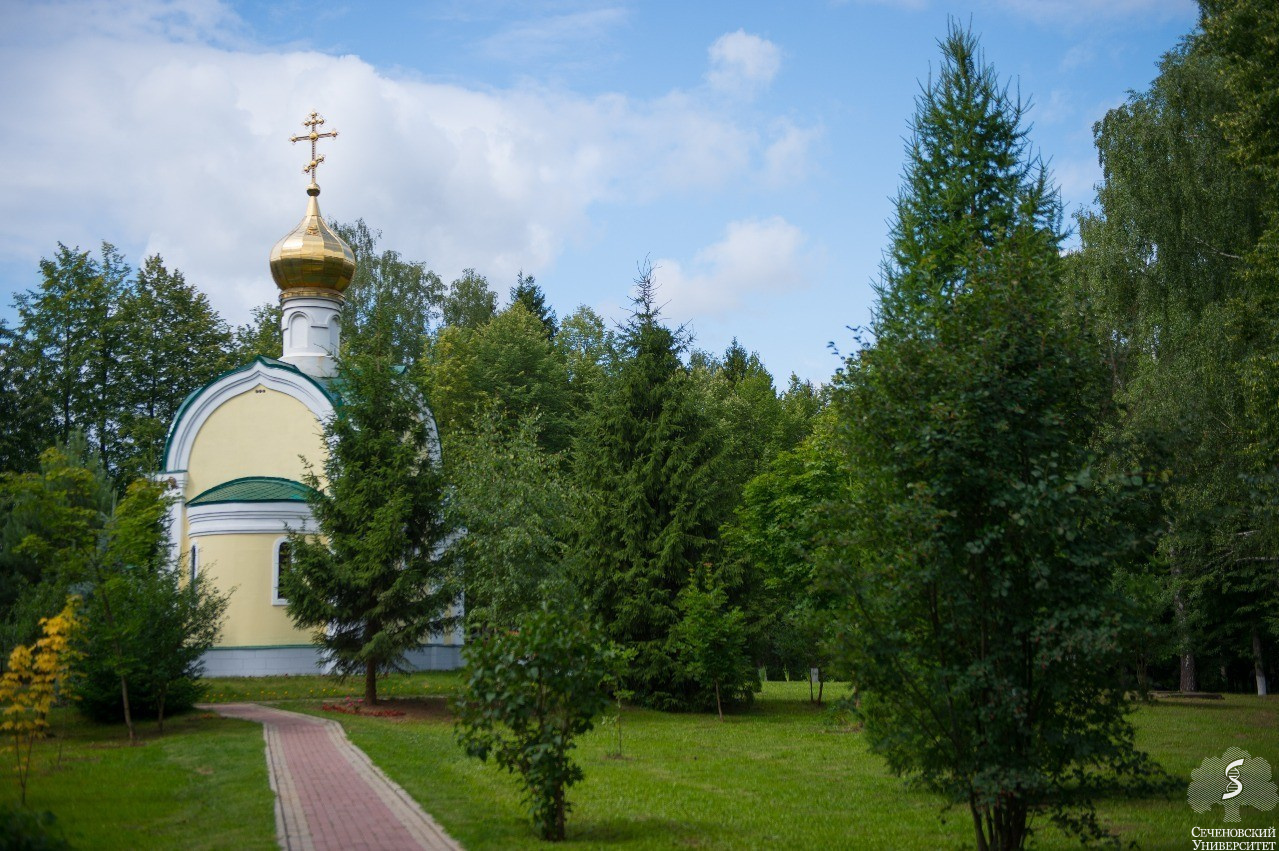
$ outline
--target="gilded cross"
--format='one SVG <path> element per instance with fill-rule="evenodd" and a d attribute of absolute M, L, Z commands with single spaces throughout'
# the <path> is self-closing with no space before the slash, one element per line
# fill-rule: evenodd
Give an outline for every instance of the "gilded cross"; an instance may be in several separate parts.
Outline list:
<path fill-rule="evenodd" d="M 303 172 L 311 174 L 312 185 L 316 183 L 316 171 L 319 164 L 325 161 L 325 157 L 321 155 L 317 156 L 316 147 L 318 140 L 322 138 L 335 138 L 339 135 L 337 130 L 321 133 L 317 129 L 325 123 L 325 119 L 319 115 L 317 111 L 312 111 L 308 120 L 301 122 L 311 131 L 307 134 L 292 136 L 290 141 L 294 143 L 301 141 L 310 141 L 311 147 L 311 161 L 304 167 Z"/>

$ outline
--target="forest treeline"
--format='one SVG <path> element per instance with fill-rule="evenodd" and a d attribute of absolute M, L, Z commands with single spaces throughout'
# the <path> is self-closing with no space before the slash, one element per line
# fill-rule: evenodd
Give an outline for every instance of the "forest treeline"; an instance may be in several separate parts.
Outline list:
<path fill-rule="evenodd" d="M 709 353 L 661 315 L 660 282 L 643 266 L 633 287 L 619 279 L 607 289 L 634 297 L 629 318 L 615 326 L 585 305 L 559 316 L 534 278 L 521 273 L 502 300 L 498 288 L 472 269 L 447 285 L 427 265 L 382 246 L 378 231 L 361 221 L 339 227 L 358 258 L 344 319 L 344 348 L 390 346 L 438 420 L 454 523 L 469 530 L 461 544 L 469 611 L 479 623 L 510 624 L 541 600 L 583 599 L 612 638 L 634 649 L 629 683 L 650 704 L 665 707 L 707 706 L 712 690 L 681 662 L 693 634 L 716 634 L 727 667 L 715 676 L 728 698 L 748 700 L 756 675 L 806 677 L 813 666 L 842 677 L 841 656 L 831 648 L 851 589 L 830 579 L 832 564 L 856 569 L 848 548 L 883 545 L 844 534 L 869 522 L 884 532 L 909 517 L 851 518 L 850 505 L 897 511 L 859 464 L 888 464 L 914 450 L 941 395 L 911 417 L 872 417 L 873 406 L 920 385 L 918 335 L 921 303 L 948 304 L 989 273 L 996 242 L 951 271 L 959 290 L 933 290 L 904 271 L 926 267 L 940 280 L 936 258 L 987 232 L 955 230 L 930 214 L 928 144 L 963 160 L 952 139 L 928 139 L 928 116 L 920 113 L 908 156 L 920 155 L 918 186 L 904 186 L 871 333 L 825 386 L 772 375 L 746 341 Z M 1095 205 L 1078 216 L 1079 248 L 1014 270 L 1051 283 L 1038 303 L 988 305 L 990 321 L 1012 326 L 1051 307 L 1053 335 L 1068 329 L 1087 345 L 1040 349 L 1079 368 L 1057 376 L 1079 407 L 1044 410 L 1043 418 L 1078 418 L 1063 437 L 1062 465 L 1086 457 L 1099 482 L 1140 481 L 1113 496 L 1131 545 L 1107 551 L 1106 582 L 1139 616 L 1124 636 L 1120 663 L 1131 683 L 1166 688 L 1251 690 L 1272 670 L 1279 630 L 1279 475 L 1279 196 L 1279 121 L 1274 114 L 1276 16 L 1264 3 L 1204 3 L 1204 24 L 1165 56 L 1151 85 L 1097 122 L 1096 143 L 1104 174 Z M 265 303 L 239 328 L 220 317 L 197 286 L 153 255 L 135 269 L 106 242 L 96 253 L 58 245 L 16 302 L 17 322 L 0 330 L 0 598 L 5 648 L 32 638 L 36 618 L 58 610 L 41 586 L 50 565 L 32 541 L 55 533 L 31 500 L 62 500 L 58 477 L 69 462 L 97 468 L 116 491 L 159 468 L 166 429 L 186 394 L 255 356 L 280 356 L 279 308 Z M 1006 190 L 1017 203 L 967 211 L 1017 242 L 1020 223 L 1060 244 L 1059 210 L 1048 174 L 1026 170 Z M 995 420 L 957 465 L 987 463 L 1007 437 Z M 1016 407 L 1028 386 L 1003 379 L 988 392 Z M 939 325 L 928 334 L 966 333 L 991 342 L 976 319 L 966 326 Z M 887 443 L 867 445 L 854 433 L 873 426 Z M 1103 535 L 1099 522 L 1079 526 L 1082 537 Z M 1032 161 L 1014 144 L 1009 164 Z M 916 342 L 893 349 L 893 333 Z"/>

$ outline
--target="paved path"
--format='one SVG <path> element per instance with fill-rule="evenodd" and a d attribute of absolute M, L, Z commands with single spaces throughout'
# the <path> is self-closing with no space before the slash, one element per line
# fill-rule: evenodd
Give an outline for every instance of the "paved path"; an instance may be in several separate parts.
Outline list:
<path fill-rule="evenodd" d="M 202 709 L 263 724 L 270 784 L 276 795 L 276 830 L 281 849 L 292 851 L 461 851 L 461 847 L 400 787 L 388 778 L 347 738 L 341 724 L 329 720 L 250 703 L 202 705 Z"/>

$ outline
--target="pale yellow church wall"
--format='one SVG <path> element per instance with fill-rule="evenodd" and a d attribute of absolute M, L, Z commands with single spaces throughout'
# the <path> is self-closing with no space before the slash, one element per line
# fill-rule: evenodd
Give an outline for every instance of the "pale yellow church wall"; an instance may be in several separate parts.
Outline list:
<path fill-rule="evenodd" d="M 305 469 L 302 458 L 309 460 L 319 475 L 325 452 L 321 424 L 303 403 L 284 393 L 260 386 L 224 402 L 206 419 L 194 439 L 187 469 L 186 499 L 191 499 L 215 485 L 247 476 L 273 476 L 301 482 Z M 227 534 L 190 537 L 183 534 L 181 553 L 188 556 L 193 542 L 198 548 L 198 570 L 207 573 L 222 592 L 232 589 L 219 646 L 246 647 L 310 644 L 311 633 L 294 628 L 283 607 L 271 604 L 275 545 L 281 536 L 266 534 Z"/>
<path fill-rule="evenodd" d="M 300 456 L 306 458 L 320 474 L 325 451 L 321 424 L 302 402 L 280 391 L 258 386 L 223 403 L 204 422 L 194 440 L 187 468 L 186 499 L 193 498 L 214 485 L 246 476 L 274 476 L 300 481 L 305 469 Z"/>
<path fill-rule="evenodd" d="M 232 588 L 219 645 L 225 647 L 257 647 L 310 644 L 312 632 L 295 629 L 283 605 L 273 605 L 273 576 L 275 545 L 283 536 L 260 534 L 198 536 L 193 539 L 198 549 L 198 570 L 208 576 L 216 587 L 225 591 Z"/>

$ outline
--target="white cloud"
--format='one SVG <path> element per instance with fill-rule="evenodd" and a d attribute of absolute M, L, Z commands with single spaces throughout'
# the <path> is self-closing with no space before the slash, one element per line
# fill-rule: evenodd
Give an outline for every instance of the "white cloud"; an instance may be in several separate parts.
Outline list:
<path fill-rule="evenodd" d="M 802 230 L 780 217 L 729 222 L 721 240 L 698 251 L 687 268 L 676 259 L 661 259 L 653 263 L 660 301 L 668 304 L 664 312 L 679 322 L 718 318 L 739 308 L 748 300 L 759 301 L 753 295 L 780 296 L 803 288 L 807 284 L 809 260 L 804 251 L 806 240 Z"/>
<path fill-rule="evenodd" d="M 502 286 L 518 269 L 539 270 L 551 265 L 567 241 L 588 230 L 590 208 L 600 202 L 683 197 L 732 184 L 767 183 L 802 175 L 810 131 L 758 117 L 759 127 L 721 112 L 702 95 L 677 92 L 647 101 L 614 94 L 591 98 L 533 86 L 494 90 L 389 77 L 357 57 L 228 47 L 237 25 L 218 2 L 152 3 L 150 16 L 122 15 L 108 37 L 93 28 L 102 6 L 62 4 L 27 12 L 0 52 L 0 78 L 24 83 L 0 89 L 6 131 L 0 139 L 0 262 L 31 268 L 60 241 L 90 249 L 102 238 L 119 244 L 137 264 L 140 251 L 157 252 L 208 292 L 215 306 L 233 321 L 243 321 L 250 307 L 274 296 L 266 261 L 269 248 L 303 215 L 306 151 L 287 142 L 309 110 L 317 108 L 342 135 L 321 148 L 329 160 L 319 169 L 324 214 L 342 222 L 361 217 L 383 231 L 386 244 L 448 276 L 473 266 Z M 766 81 L 776 70 L 776 47 L 743 34 L 771 50 L 725 54 L 743 79 Z M 22 29 L 36 26 L 64 34 L 57 40 L 26 39 Z"/>
<path fill-rule="evenodd" d="M 770 184 L 777 185 L 788 184 L 806 177 L 811 170 L 810 158 L 813 146 L 824 135 L 821 127 L 799 127 L 787 119 L 779 119 L 773 126 L 771 139 L 764 151 L 765 175 Z"/>
<path fill-rule="evenodd" d="M 711 67 L 707 74 L 708 81 L 713 88 L 731 94 L 748 96 L 768 86 L 779 71 L 781 63 L 781 53 L 776 45 L 767 40 L 739 29 L 718 38 L 708 49 Z"/>
<path fill-rule="evenodd" d="M 484 54 L 491 59 L 510 62 L 527 62 L 530 58 L 542 59 L 570 52 L 592 51 L 618 27 L 626 22 L 630 14 L 625 8 L 611 7 L 572 12 L 516 22 L 484 40 L 481 46 Z"/>

